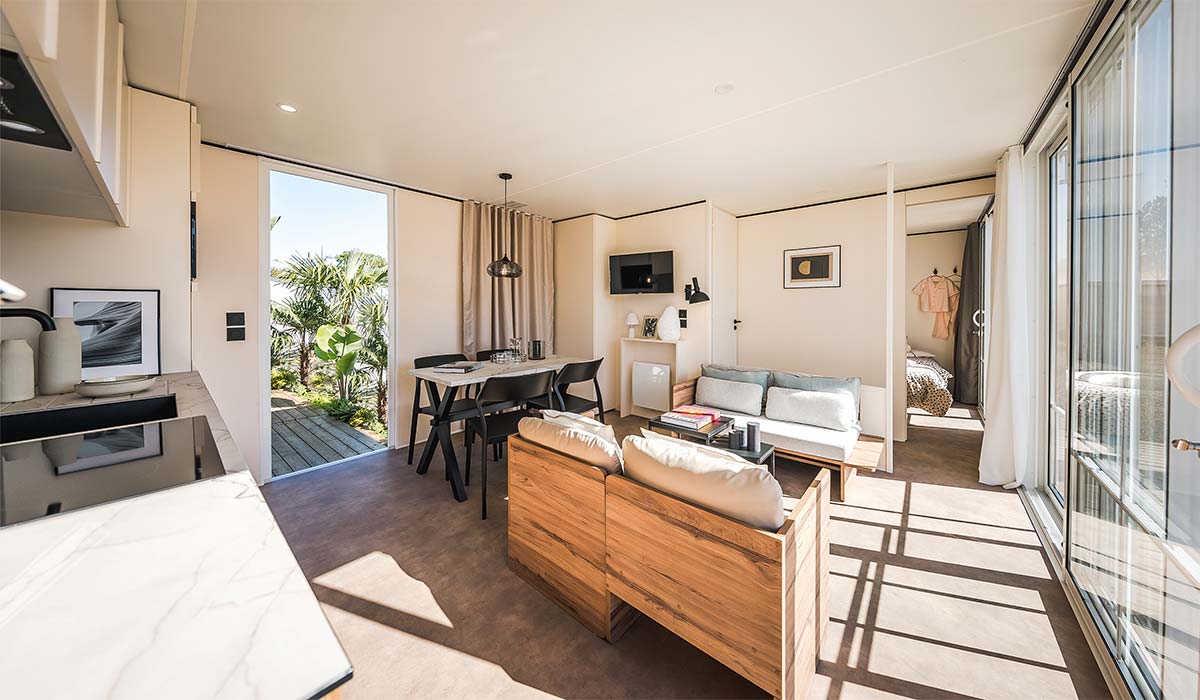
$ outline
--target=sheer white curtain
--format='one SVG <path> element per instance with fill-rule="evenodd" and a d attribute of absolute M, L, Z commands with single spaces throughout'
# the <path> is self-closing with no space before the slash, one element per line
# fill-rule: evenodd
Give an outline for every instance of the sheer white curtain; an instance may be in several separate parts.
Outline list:
<path fill-rule="evenodd" d="M 1032 211 L 1028 205 L 1023 148 L 1012 145 L 998 162 L 993 228 L 987 327 L 988 350 L 985 383 L 987 414 L 979 467 L 981 483 L 1010 487 L 1034 485 L 1036 472 L 1037 416 L 1034 364 L 1036 316 L 1032 291 L 1042 280 L 1038 279 Z"/>
<path fill-rule="evenodd" d="M 520 337 L 527 341 L 536 339 L 546 341 L 546 353 L 554 352 L 554 243 L 552 222 L 548 219 L 467 200 L 463 205 L 462 228 L 463 352 L 471 359 L 478 350 L 507 348 L 510 337 Z M 523 275 L 515 279 L 496 279 L 487 274 L 486 267 L 504 253 L 523 267 Z"/>

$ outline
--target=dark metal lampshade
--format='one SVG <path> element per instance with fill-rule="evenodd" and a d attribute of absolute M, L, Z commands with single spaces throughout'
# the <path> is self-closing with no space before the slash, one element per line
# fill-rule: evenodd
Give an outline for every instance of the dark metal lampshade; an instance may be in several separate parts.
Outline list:
<path fill-rule="evenodd" d="M 705 292 L 701 291 L 697 278 L 693 276 L 691 285 L 685 285 L 685 288 L 690 288 L 691 292 L 687 297 L 687 301 L 691 304 L 706 302 L 710 301 L 710 297 Z"/>
<path fill-rule="evenodd" d="M 519 278 L 522 274 L 523 270 L 521 265 L 509 259 L 507 255 L 505 255 L 498 260 L 494 261 L 488 265 L 487 271 L 490 276 L 498 278 Z"/>

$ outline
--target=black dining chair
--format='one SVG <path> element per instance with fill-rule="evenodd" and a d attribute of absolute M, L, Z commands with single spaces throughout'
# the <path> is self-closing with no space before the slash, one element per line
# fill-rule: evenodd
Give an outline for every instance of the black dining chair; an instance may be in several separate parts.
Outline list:
<path fill-rule="evenodd" d="M 487 486 L 488 446 L 502 444 L 509 436 L 517 433 L 520 420 L 529 415 L 527 410 L 497 412 L 501 406 L 524 405 L 534 398 L 549 398 L 553 392 L 553 372 L 548 371 L 521 375 L 494 377 L 486 381 L 476 396 L 476 415 L 467 419 L 465 436 L 466 450 L 466 465 L 465 484 L 470 482 L 472 447 L 476 435 L 480 435 L 483 446 L 481 453 L 481 478 L 482 520 L 487 518 Z"/>
<path fill-rule="evenodd" d="M 407 462 L 412 465 L 418 420 L 419 415 L 425 415 L 431 418 L 437 415 L 433 405 L 421 406 L 422 379 L 416 378 L 415 384 Z M 421 357 L 414 359 L 414 369 L 424 369 L 454 362 L 466 361 L 467 357 L 460 353 Z M 473 409 L 475 405 L 473 399 L 457 399 L 451 410 L 453 414 Z"/>
<path fill-rule="evenodd" d="M 553 401 L 534 399 L 529 402 L 529 407 L 541 410 L 556 409 L 581 414 L 592 409 L 596 409 L 598 421 L 604 422 L 604 410 L 602 394 L 597 375 L 604 358 L 594 360 L 567 364 L 558 371 L 554 379 L 554 392 L 552 396 Z M 589 399 L 585 397 L 567 393 L 568 387 L 572 384 L 589 381 L 593 384 L 596 399 Z"/>

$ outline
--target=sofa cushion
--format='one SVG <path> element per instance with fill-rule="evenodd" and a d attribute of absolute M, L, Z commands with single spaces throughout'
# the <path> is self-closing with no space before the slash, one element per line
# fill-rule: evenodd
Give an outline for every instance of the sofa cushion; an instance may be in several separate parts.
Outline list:
<path fill-rule="evenodd" d="M 575 413 L 547 409 L 541 411 L 541 417 L 550 422 L 569 427 L 574 427 L 604 438 L 613 444 L 619 447 L 619 442 L 612 427 L 592 418 Z"/>
<path fill-rule="evenodd" d="M 583 462 L 600 468 L 611 474 L 621 473 L 622 469 L 621 450 L 615 441 L 576 426 L 565 425 L 534 417 L 523 417 L 518 424 L 518 433 L 526 440 L 575 458 Z"/>
<path fill-rule="evenodd" d="M 861 382 L 858 377 L 841 379 L 843 378 L 824 377 L 776 371 L 772 375 L 772 382 L 774 386 L 799 390 L 848 393 L 853 399 L 857 416 L 859 411 Z"/>
<path fill-rule="evenodd" d="M 623 443 L 626 476 L 646 485 L 722 515 L 761 529 L 777 531 L 784 523 L 783 494 L 778 481 L 765 469 L 742 460 L 741 464 L 706 453 L 692 445 L 675 441 L 628 436 Z"/>
<path fill-rule="evenodd" d="M 759 422 L 762 441 L 774 445 L 781 450 L 842 462 L 849 458 L 855 447 L 860 433 L 859 428 L 843 431 L 791 422 L 775 420 L 768 417 L 751 416 L 727 412 L 723 414 L 732 418 L 735 426 L 744 428 L 748 421 Z"/>
<path fill-rule="evenodd" d="M 858 426 L 856 407 L 851 397 L 845 393 L 836 392 L 809 391 L 776 387 L 772 387 L 768 392 L 766 415 L 771 419 L 815 426 L 838 430 L 849 430 Z"/>
<path fill-rule="evenodd" d="M 758 384 L 762 387 L 764 400 L 767 391 L 771 384 L 771 370 L 714 364 L 707 364 L 701 366 L 701 376 L 733 381 Z"/>
<path fill-rule="evenodd" d="M 697 381 L 695 395 L 695 403 L 704 406 L 752 415 L 761 415 L 764 388 L 759 384 L 727 380 L 711 377 L 701 376 Z"/>
<path fill-rule="evenodd" d="M 643 427 L 640 432 L 642 436 L 650 440 L 662 440 L 690 447 L 712 456 L 732 462 L 740 467 L 750 462 L 728 451 L 712 446 L 672 437 Z"/>

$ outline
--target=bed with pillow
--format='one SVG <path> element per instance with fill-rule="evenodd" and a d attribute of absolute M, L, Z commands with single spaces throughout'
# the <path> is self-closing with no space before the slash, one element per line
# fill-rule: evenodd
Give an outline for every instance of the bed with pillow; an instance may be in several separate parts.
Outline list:
<path fill-rule="evenodd" d="M 860 420 L 860 379 L 825 377 L 762 369 L 709 364 L 702 366 L 700 378 L 675 386 L 676 406 L 689 403 L 716 409 L 724 416 L 732 417 L 736 426 L 743 427 L 750 421 L 759 423 L 763 441 L 774 445 L 779 456 L 835 470 L 840 475 L 835 497 L 844 500 L 846 485 L 858 469 L 874 470 L 878 468 L 882 455 L 882 438 L 863 435 Z"/>
<path fill-rule="evenodd" d="M 906 357 L 907 407 L 918 408 L 936 416 L 945 416 L 953 402 L 953 397 L 949 387 L 949 381 L 954 376 L 939 364 L 931 353 L 911 349 Z"/>

